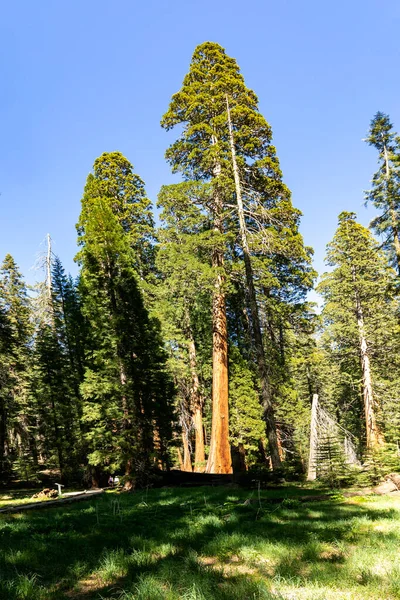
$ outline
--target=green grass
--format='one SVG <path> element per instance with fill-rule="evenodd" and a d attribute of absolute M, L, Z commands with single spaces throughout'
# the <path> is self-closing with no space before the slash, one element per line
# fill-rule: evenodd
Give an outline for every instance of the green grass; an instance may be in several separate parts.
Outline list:
<path fill-rule="evenodd" d="M 8 490 L 6 491 L 0 490 L 0 509 L 9 506 L 15 506 L 20 504 L 24 504 L 33 502 L 40 501 L 40 499 L 32 499 L 32 496 L 37 492 L 41 491 L 42 488 L 35 489 L 26 489 Z"/>
<path fill-rule="evenodd" d="M 108 493 L 90 501 L 24 513 L 0 516 L 0 597 L 9 600 L 50 600 L 72 598 L 87 600 L 110 598 L 125 600 L 365 600 L 387 600 L 400 598 L 400 499 L 374 496 L 342 500 L 340 496 L 325 502 L 300 503 L 295 497 L 306 494 L 304 488 L 288 488 L 262 492 L 262 509 L 257 501 L 257 492 L 253 493 L 253 503 L 242 504 L 252 493 L 230 488 L 163 489 L 131 494 Z M 289 498 L 278 505 L 266 500 L 283 496 Z"/>

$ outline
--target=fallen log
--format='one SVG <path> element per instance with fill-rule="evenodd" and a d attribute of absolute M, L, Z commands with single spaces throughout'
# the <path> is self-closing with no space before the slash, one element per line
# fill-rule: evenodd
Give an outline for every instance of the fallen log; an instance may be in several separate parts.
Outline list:
<path fill-rule="evenodd" d="M 55 500 L 50 500 L 18 505 L 9 505 L 0 509 L 0 514 L 24 512 L 30 510 L 35 510 L 45 508 L 53 508 L 61 504 L 70 503 L 90 499 L 103 493 L 104 489 L 96 489 L 72 494 L 74 495 L 59 498 Z"/>

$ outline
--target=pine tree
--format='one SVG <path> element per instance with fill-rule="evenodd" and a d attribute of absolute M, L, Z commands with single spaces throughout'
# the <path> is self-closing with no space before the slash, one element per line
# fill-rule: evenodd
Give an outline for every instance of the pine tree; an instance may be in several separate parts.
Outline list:
<path fill-rule="evenodd" d="M 81 309 L 81 299 L 79 295 L 79 279 L 75 282 L 70 275 L 66 275 L 60 259 L 56 256 L 52 268 L 52 301 L 54 312 L 55 329 L 56 329 L 59 342 L 63 348 L 68 364 L 68 371 L 66 374 L 70 379 L 70 385 L 76 398 L 78 403 L 80 402 L 79 386 L 82 380 L 84 371 L 84 357 L 87 333 L 86 326 Z"/>
<path fill-rule="evenodd" d="M 8 350 L 11 336 L 10 325 L 8 321 L 4 307 L 0 305 L 0 475 L 3 479 L 10 468 L 8 457 L 8 450 L 7 446 L 8 434 L 8 409 L 10 401 L 10 396 L 9 387 L 10 389 L 8 362 L 9 361 Z"/>
<path fill-rule="evenodd" d="M 364 228 L 355 221 L 355 214 L 343 212 L 339 216 L 339 225 L 332 242 L 328 245 L 327 264 L 333 268 L 332 272 L 324 274 L 319 289 L 324 298 L 325 346 L 331 360 L 339 365 L 341 379 L 336 380 L 336 396 L 341 394 L 340 381 L 348 381 L 342 397 L 347 397 L 347 409 L 352 416 L 358 414 L 349 399 L 361 381 L 361 394 L 365 423 L 365 440 L 367 448 L 375 448 L 383 442 L 382 402 L 379 391 L 379 381 L 382 376 L 383 368 L 388 372 L 388 348 L 392 349 L 390 361 L 392 370 L 398 353 L 395 349 L 398 329 L 395 316 L 396 308 L 390 293 L 390 287 L 393 280 L 393 274 L 387 265 L 385 258 L 368 229 Z M 342 419 L 344 412 L 335 403 Z"/>
<path fill-rule="evenodd" d="M 62 481 L 75 480 L 81 476 L 80 470 L 84 461 L 80 419 L 82 412 L 82 399 L 79 392 L 79 386 L 83 378 L 84 344 L 84 333 L 85 329 L 76 287 L 71 278 L 66 276 L 60 260 L 53 255 L 50 248 L 46 256 L 46 283 L 38 286 L 38 295 L 35 301 L 36 313 L 36 329 L 33 341 L 33 366 L 31 378 L 31 401 L 35 407 L 38 438 L 42 441 L 39 449 L 43 460 L 47 461 L 48 465 L 60 469 Z"/>
<path fill-rule="evenodd" d="M 30 305 L 25 284 L 14 260 L 11 255 L 7 254 L 0 270 L 0 302 L 2 349 L 2 364 L 0 372 L 0 466 L 2 474 L 10 472 L 13 466 L 17 468 L 22 476 L 29 476 L 34 458 L 33 443 L 29 410 L 28 389 L 31 357 L 30 344 L 32 330 Z"/>
<path fill-rule="evenodd" d="M 371 121 L 369 132 L 366 142 L 377 149 L 379 156 L 379 169 L 374 175 L 372 181 L 372 189 L 366 192 L 366 202 L 371 202 L 379 212 L 378 216 L 372 221 L 371 226 L 376 234 L 383 237 L 383 246 L 389 253 L 400 276 L 400 138 L 394 131 L 388 115 L 378 112 Z"/>

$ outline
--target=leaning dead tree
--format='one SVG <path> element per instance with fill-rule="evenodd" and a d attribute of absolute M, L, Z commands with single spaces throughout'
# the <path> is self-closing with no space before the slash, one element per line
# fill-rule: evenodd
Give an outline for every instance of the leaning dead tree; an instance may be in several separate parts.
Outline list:
<path fill-rule="evenodd" d="M 322 408 L 319 402 L 318 395 L 314 393 L 312 402 L 310 432 L 310 446 L 307 478 L 308 482 L 317 479 L 319 473 L 324 470 L 324 461 L 333 459 L 332 454 L 340 454 L 340 457 L 346 465 L 356 465 L 360 464 L 357 455 L 355 441 L 355 437 L 347 430 L 340 425 L 326 410 Z"/>
<path fill-rule="evenodd" d="M 45 323 L 49 325 L 53 324 L 53 311 L 52 288 L 52 270 L 55 258 L 55 255 L 52 248 L 52 238 L 48 232 L 41 245 L 45 244 L 45 248 L 38 253 L 33 269 L 37 271 L 39 270 L 44 271 L 45 277 L 43 281 L 35 285 L 36 296 L 33 303 L 35 311 L 35 318 L 38 323 Z"/>
<path fill-rule="evenodd" d="M 275 416 L 273 408 L 263 341 L 256 294 L 254 283 L 254 276 L 248 239 L 248 233 L 246 225 L 244 208 L 242 196 L 242 189 L 237 162 L 233 131 L 231 115 L 228 95 L 226 95 L 226 100 L 228 124 L 229 138 L 236 195 L 237 209 L 239 224 L 241 243 L 245 268 L 247 290 L 249 301 L 253 336 L 257 360 L 258 371 L 260 380 L 262 404 L 271 458 L 272 468 L 277 470 L 281 465 L 281 461 Z"/>

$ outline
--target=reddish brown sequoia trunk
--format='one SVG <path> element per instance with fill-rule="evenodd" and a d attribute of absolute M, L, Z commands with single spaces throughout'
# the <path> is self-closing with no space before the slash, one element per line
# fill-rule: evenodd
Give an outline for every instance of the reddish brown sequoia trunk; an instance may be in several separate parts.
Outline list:
<path fill-rule="evenodd" d="M 216 273 L 216 278 L 214 287 L 212 313 L 213 333 L 213 368 L 212 391 L 212 426 L 210 448 L 206 472 L 211 473 L 227 474 L 232 472 L 232 464 L 229 437 L 228 373 L 228 339 L 225 296 L 225 277 L 223 273 L 223 250 L 217 246 L 213 252 L 212 262 Z M 219 234 L 223 233 L 223 206 L 221 194 L 216 185 L 214 192 L 214 230 Z M 214 170 L 214 177 L 219 178 L 221 167 L 218 163 Z M 215 137 L 212 143 L 216 143 Z"/>

